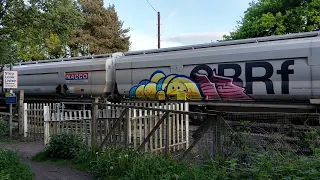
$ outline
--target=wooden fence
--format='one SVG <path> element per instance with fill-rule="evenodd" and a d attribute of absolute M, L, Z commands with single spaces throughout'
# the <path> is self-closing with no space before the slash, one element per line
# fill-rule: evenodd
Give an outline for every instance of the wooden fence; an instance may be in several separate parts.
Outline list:
<path fill-rule="evenodd" d="M 23 127 L 24 137 L 29 139 L 32 140 L 39 140 L 44 138 L 44 106 L 48 106 L 50 107 L 50 111 L 54 112 L 58 110 L 62 104 L 58 103 L 34 103 L 30 104 L 28 103 L 24 103 L 23 106 L 23 113 L 22 117 Z"/>
<path fill-rule="evenodd" d="M 189 107 L 188 103 L 127 103 L 119 104 L 94 104 L 92 110 L 72 110 L 64 109 L 63 104 L 24 104 L 24 123 L 25 137 L 32 137 L 36 139 L 43 138 L 46 145 L 54 134 L 65 133 L 69 133 L 79 135 L 85 143 L 91 146 L 94 142 L 102 148 L 112 145 L 115 146 L 129 146 L 137 149 L 155 152 L 185 150 L 189 145 L 189 118 L 187 112 Z"/>

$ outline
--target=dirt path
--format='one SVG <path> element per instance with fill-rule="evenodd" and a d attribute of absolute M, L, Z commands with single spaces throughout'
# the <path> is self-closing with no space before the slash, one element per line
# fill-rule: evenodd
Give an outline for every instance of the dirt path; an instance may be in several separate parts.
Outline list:
<path fill-rule="evenodd" d="M 21 153 L 22 157 L 22 161 L 30 166 L 36 176 L 35 180 L 90 180 L 94 178 L 89 174 L 79 171 L 77 171 L 69 167 L 65 166 L 58 166 L 48 162 L 35 162 L 31 161 L 32 157 L 33 156 L 44 149 L 43 141 L 40 142 L 21 142 L 13 144 L 3 145 L 5 144 L 0 144 L 0 149 L 10 149 L 17 150 Z"/>

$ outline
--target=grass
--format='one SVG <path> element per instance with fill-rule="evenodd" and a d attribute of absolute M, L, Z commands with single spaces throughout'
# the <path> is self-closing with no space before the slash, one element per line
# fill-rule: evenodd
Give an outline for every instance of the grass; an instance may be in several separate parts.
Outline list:
<path fill-rule="evenodd" d="M 162 157 L 164 156 L 138 152 L 131 149 L 109 148 L 105 150 L 102 154 L 97 154 L 81 144 L 80 140 L 71 135 L 59 135 L 54 136 L 47 149 L 33 157 L 33 161 L 51 161 L 57 164 L 69 164 L 76 169 L 92 173 L 96 179 L 129 179 L 150 180 L 157 179 L 180 180 L 199 179 L 203 180 L 210 179 L 300 179 L 318 179 L 320 176 L 320 149 L 314 148 L 314 153 L 310 156 L 300 156 L 289 154 L 282 154 L 278 152 L 273 152 L 257 153 L 247 152 L 238 156 L 228 157 L 216 157 L 215 159 L 207 158 L 206 161 L 199 165 L 191 163 L 187 161 L 179 162 L 173 159 Z"/>
<path fill-rule="evenodd" d="M 31 170 L 29 166 L 24 164 L 20 161 L 20 157 L 18 153 L 16 151 L 8 150 L 1 150 L 0 148 L 0 180 L 11 180 L 15 179 L 20 180 L 30 180 L 34 179 L 35 175 L 34 174 Z"/>
<path fill-rule="evenodd" d="M 10 180 L 14 179 L 21 180 L 30 180 L 34 179 L 35 176 L 28 165 L 22 163 L 20 159 L 20 156 L 17 151 L 2 149 L 0 149 L 0 180 Z M 6 121 L 2 119 L 0 119 L 0 145 L 14 143 L 15 141 L 8 138 L 7 135 L 8 130 Z"/>

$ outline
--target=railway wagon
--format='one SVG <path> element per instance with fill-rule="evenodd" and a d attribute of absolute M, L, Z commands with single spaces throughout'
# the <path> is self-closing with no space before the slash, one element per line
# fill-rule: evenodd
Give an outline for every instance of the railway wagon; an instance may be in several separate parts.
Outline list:
<path fill-rule="evenodd" d="M 18 89 L 13 91 L 17 92 L 22 89 L 25 91 L 25 97 L 46 98 L 78 98 L 82 99 L 98 96 L 113 100 L 121 100 L 128 99 L 146 101 L 177 100 L 181 97 L 185 101 L 196 102 L 189 110 L 198 109 L 198 105 L 219 102 L 276 102 L 286 103 L 299 102 L 308 103 L 310 99 L 319 98 L 320 94 L 320 43 L 319 32 L 302 33 L 256 38 L 186 46 L 140 51 L 119 52 L 117 53 L 39 61 L 35 62 L 23 62 L 14 64 L 11 69 L 19 72 Z M 9 65 L 2 66 L 2 70 L 9 70 Z M 7 90 L 2 88 L 1 93 L 2 97 Z"/>

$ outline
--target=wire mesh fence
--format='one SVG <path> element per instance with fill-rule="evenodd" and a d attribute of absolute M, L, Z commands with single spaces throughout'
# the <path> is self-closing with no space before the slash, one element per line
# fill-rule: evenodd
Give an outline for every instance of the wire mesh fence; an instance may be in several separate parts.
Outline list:
<path fill-rule="evenodd" d="M 315 113 L 286 113 L 236 112 L 228 112 L 218 118 L 217 121 L 210 129 L 203 133 L 201 138 L 197 145 L 192 152 L 198 156 L 201 154 L 214 155 L 218 155 L 228 157 L 240 157 L 250 153 L 264 153 L 272 151 L 272 152 L 287 153 L 298 155 L 308 155 L 312 154 L 314 149 L 320 145 L 319 131 L 320 129 L 319 121 L 320 115 Z M 190 142 L 191 144 L 196 137 L 191 135 L 195 132 L 196 127 L 190 127 Z"/>

